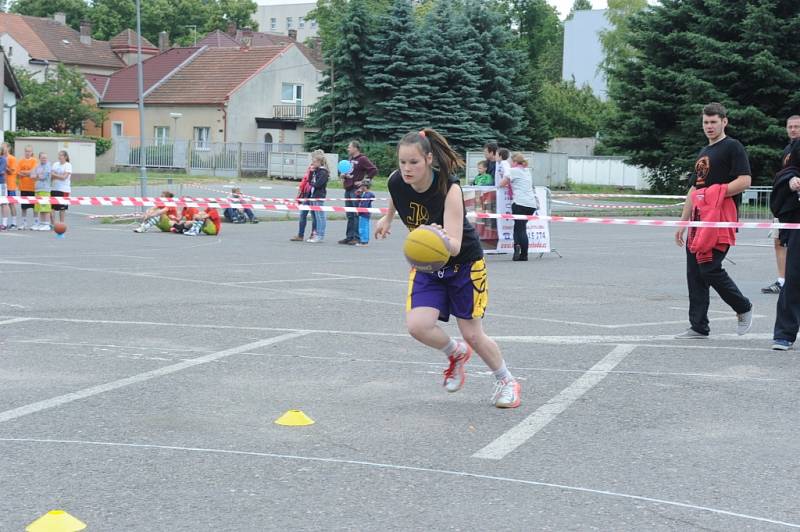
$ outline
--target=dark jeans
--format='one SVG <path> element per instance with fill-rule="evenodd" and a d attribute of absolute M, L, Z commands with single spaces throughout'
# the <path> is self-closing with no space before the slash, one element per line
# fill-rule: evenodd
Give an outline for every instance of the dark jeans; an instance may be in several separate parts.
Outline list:
<path fill-rule="evenodd" d="M 306 210 L 301 210 L 299 213 L 299 219 L 298 236 L 305 237 L 305 231 L 307 223 L 307 217 L 311 214 L 312 224 L 312 233 L 316 232 L 317 226 L 316 218 L 314 216 L 313 212 Z"/>
<path fill-rule="evenodd" d="M 796 230 L 789 230 L 787 248 L 785 281 L 778 298 L 773 338 L 787 340 L 791 342 L 795 342 L 800 325 L 800 232 Z"/>
<path fill-rule="evenodd" d="M 708 311 L 710 299 L 710 287 L 713 287 L 725 303 L 729 305 L 738 315 L 747 312 L 752 309 L 752 304 L 740 291 L 728 274 L 722 267 L 723 260 L 727 254 L 727 250 L 723 252 L 713 249 L 713 259 L 709 262 L 698 264 L 695 255 L 690 252 L 687 244 L 687 277 L 689 296 L 689 318 L 692 329 L 701 334 L 706 334 L 710 332 L 708 317 Z"/>
<path fill-rule="evenodd" d="M 529 241 L 527 233 L 527 220 L 514 220 L 514 224 L 513 237 L 515 246 L 520 246 L 520 257 L 527 257 L 528 253 Z M 512 214 L 532 215 L 536 212 L 535 208 L 515 204 L 517 203 L 512 203 Z"/>
<path fill-rule="evenodd" d="M 355 212 L 347 212 L 346 215 L 347 220 L 346 235 L 346 239 L 351 240 L 359 240 L 358 221 L 359 214 Z M 352 198 L 356 197 L 357 188 L 353 188 L 345 191 L 345 198 Z M 356 202 L 352 201 L 346 201 L 346 206 L 351 207 L 356 206 Z"/>

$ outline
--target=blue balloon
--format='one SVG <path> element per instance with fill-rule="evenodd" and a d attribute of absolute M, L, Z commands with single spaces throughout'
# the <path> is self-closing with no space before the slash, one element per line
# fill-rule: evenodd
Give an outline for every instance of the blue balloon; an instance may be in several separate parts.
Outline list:
<path fill-rule="evenodd" d="M 338 164 L 338 170 L 340 174 L 348 174 L 352 172 L 353 168 L 353 167 L 352 163 L 348 160 L 341 160 Z"/>

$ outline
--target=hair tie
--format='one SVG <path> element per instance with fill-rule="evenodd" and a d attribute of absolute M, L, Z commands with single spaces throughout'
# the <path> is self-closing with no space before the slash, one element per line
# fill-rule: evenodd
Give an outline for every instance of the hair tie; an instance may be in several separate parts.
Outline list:
<path fill-rule="evenodd" d="M 422 137 L 426 137 L 426 134 L 424 130 L 420 130 L 418 134 Z"/>

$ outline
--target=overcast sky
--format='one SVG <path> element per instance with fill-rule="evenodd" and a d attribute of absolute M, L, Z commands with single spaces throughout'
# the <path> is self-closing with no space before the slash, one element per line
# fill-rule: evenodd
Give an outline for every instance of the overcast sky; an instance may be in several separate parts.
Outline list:
<path fill-rule="evenodd" d="M 575 0 L 547 0 L 549 4 L 555 7 L 559 12 L 561 19 L 564 19 L 569 12 Z M 594 9 L 603 9 L 607 8 L 607 0 L 591 0 L 591 3 Z"/>
<path fill-rule="evenodd" d="M 552 5 L 558 9 L 562 19 L 566 17 L 570 10 L 574 0 L 546 0 Z M 315 0 L 257 0 L 257 3 L 261 5 L 289 4 L 296 4 L 313 3 Z M 605 9 L 607 6 L 607 0 L 591 0 L 594 9 Z"/>

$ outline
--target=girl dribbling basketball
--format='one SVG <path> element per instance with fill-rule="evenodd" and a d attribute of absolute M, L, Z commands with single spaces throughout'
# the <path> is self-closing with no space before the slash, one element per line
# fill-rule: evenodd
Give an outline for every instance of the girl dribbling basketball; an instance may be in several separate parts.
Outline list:
<path fill-rule="evenodd" d="M 441 270 L 427 273 L 411 269 L 406 307 L 406 320 L 409 333 L 421 343 L 442 351 L 448 358 L 450 364 L 444 372 L 444 387 L 449 392 L 459 391 L 465 383 L 465 367 L 474 349 L 492 371 L 497 381 L 492 401 L 497 408 L 514 408 L 520 405 L 520 386 L 507 368 L 498 345 L 483 332 L 482 321 L 488 301 L 487 272 L 482 250 L 476 231 L 466 218 L 463 196 L 457 177 L 452 174 L 465 164 L 440 134 L 430 128 L 403 136 L 398 146 L 399 169 L 391 174 L 388 181 L 390 197 L 387 214 L 377 222 L 375 237 L 380 240 L 389 236 L 392 221 L 396 211 L 409 230 L 428 224 L 441 229 L 446 236 L 451 258 Z M 455 317 L 464 341 L 455 341 L 437 324 L 437 320 L 448 321 L 451 314 Z"/>

